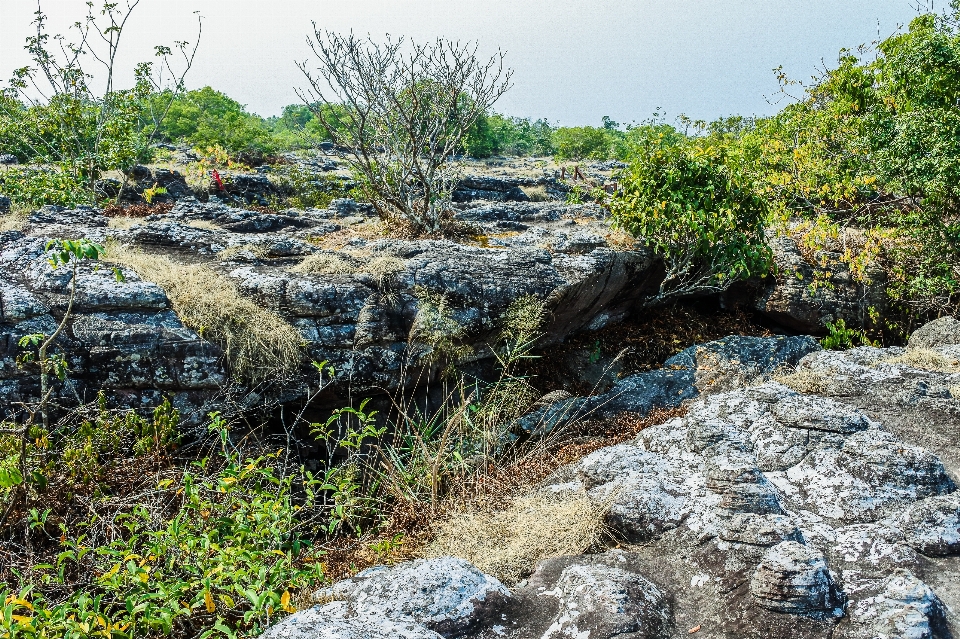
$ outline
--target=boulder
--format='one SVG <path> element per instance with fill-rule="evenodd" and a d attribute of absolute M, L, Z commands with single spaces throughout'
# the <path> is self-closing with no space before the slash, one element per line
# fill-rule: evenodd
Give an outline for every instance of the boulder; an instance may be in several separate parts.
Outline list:
<path fill-rule="evenodd" d="M 814 616 L 826 615 L 840 617 L 843 613 L 842 600 L 833 582 L 824 557 L 821 553 L 810 547 L 794 541 L 784 541 L 772 547 L 767 551 L 751 577 L 750 592 L 761 607 L 777 612 Z"/>
<path fill-rule="evenodd" d="M 497 619 L 501 610 L 511 596 L 509 591 L 496 579 L 484 574 L 463 560 L 450 557 L 441 557 L 436 559 L 418 560 L 391 568 L 379 567 L 363 571 L 353 578 L 314 593 L 314 600 L 334 602 L 320 607 L 329 611 L 331 616 L 347 618 L 356 617 L 417 623 L 444 636 L 458 635 L 479 625 L 489 624 Z"/>
<path fill-rule="evenodd" d="M 950 316 L 946 316 L 925 324 L 910 336 L 908 343 L 908 349 L 933 349 L 960 344 L 960 321 Z"/>
<path fill-rule="evenodd" d="M 933 556 L 943 556 L 960 554 L 960 494 L 955 492 L 924 499 L 913 504 L 902 514 L 900 524 L 905 533 L 906 543 L 924 555 Z"/>
<path fill-rule="evenodd" d="M 872 310 L 883 315 L 888 305 L 885 289 L 887 275 L 878 267 L 874 267 L 862 278 L 856 278 L 839 254 L 819 252 L 809 262 L 795 240 L 788 236 L 769 237 L 775 265 L 775 274 L 767 279 L 766 284 L 754 302 L 754 308 L 779 323 L 797 331 L 817 334 L 826 332 L 826 324 L 842 318 L 851 327 L 863 327 L 868 321 Z"/>

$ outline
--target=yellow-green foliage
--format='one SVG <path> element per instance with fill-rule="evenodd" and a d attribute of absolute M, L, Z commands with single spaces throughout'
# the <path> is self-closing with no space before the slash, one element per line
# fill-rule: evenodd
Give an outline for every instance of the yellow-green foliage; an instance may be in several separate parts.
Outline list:
<path fill-rule="evenodd" d="M 276 313 L 241 295 L 232 281 L 203 265 L 179 263 L 166 256 L 151 254 L 113 244 L 108 249 L 108 259 L 132 269 L 142 278 L 160 285 L 166 292 L 174 309 L 185 324 L 218 344 L 223 348 L 233 374 L 242 379 L 254 382 L 274 381 L 292 374 L 299 367 L 302 358 L 303 338 L 295 328 Z"/>
<path fill-rule="evenodd" d="M 197 461 L 187 470 L 170 469 L 152 479 L 148 476 L 137 497 L 109 504 L 107 527 L 95 516 L 76 525 L 73 520 L 56 530 L 47 510 L 35 509 L 30 516 L 31 528 L 43 530 L 60 545 L 50 564 L 33 565 L 17 590 L 0 585 L 0 637 L 15 639 L 162 637 L 256 637 L 281 616 L 294 611 L 293 594 L 319 586 L 323 580 L 322 550 L 312 548 L 315 522 L 311 520 L 321 484 L 307 473 L 278 473 L 277 454 L 247 458 L 229 448 L 226 425 L 215 414 L 210 426 L 221 438 L 223 454 Z M 85 484 L 105 480 L 88 471 L 104 458 L 148 465 L 150 457 L 168 449 L 168 434 L 176 427 L 177 413 L 166 403 L 155 420 L 144 420 L 132 414 L 97 420 L 96 429 L 109 428 L 108 436 L 83 426 L 76 435 L 47 445 L 47 457 L 64 456 L 58 472 L 77 467 Z M 134 446 L 125 450 L 120 456 L 121 443 L 132 439 Z M 85 449 L 75 446 L 87 440 Z"/>

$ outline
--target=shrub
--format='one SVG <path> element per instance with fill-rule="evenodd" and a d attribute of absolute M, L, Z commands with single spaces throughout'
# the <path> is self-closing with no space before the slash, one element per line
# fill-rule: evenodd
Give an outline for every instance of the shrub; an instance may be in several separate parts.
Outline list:
<path fill-rule="evenodd" d="M 606 159 L 611 156 L 611 152 L 614 142 L 612 134 L 607 129 L 585 126 L 583 127 L 562 127 L 555 130 L 553 137 L 553 145 L 556 150 L 555 153 L 558 160 L 571 160 L 578 161 L 586 159 Z"/>
<path fill-rule="evenodd" d="M 663 262 L 666 272 L 658 293 L 648 300 L 647 304 L 659 304 L 682 295 L 722 291 L 738 279 L 754 275 L 765 276 L 771 265 L 772 254 L 764 239 L 764 227 L 767 211 L 766 202 L 748 186 L 739 183 L 724 164 L 722 153 L 711 147 L 657 145 L 638 155 L 622 176 L 621 189 L 612 199 L 611 208 L 616 224 L 644 241 Z"/>
<path fill-rule="evenodd" d="M 855 340 L 866 346 L 873 346 L 875 345 L 866 335 L 864 331 L 851 328 L 846 326 L 845 320 L 841 318 L 833 322 L 827 323 L 828 335 L 821 340 L 821 344 L 825 350 L 846 350 L 855 346 Z"/>
<path fill-rule="evenodd" d="M 182 89 L 184 79 L 192 64 L 196 46 L 191 50 L 187 42 L 177 42 L 177 57 L 183 57 L 183 70 L 174 73 L 173 49 L 165 46 L 156 47 L 157 62 L 145 62 L 136 66 L 134 87 L 119 90 L 115 85 L 115 66 L 124 29 L 138 3 L 134 2 L 121 7 L 119 3 L 104 2 L 98 11 L 91 0 L 85 18 L 73 24 L 77 32 L 73 43 L 64 35 L 51 36 L 46 29 L 47 17 L 39 6 L 34 15 L 35 35 L 28 38 L 26 48 L 32 64 L 16 70 L 0 100 L 0 145 L 17 151 L 23 159 L 56 165 L 86 187 L 88 201 L 96 199 L 95 182 L 105 170 L 126 170 L 149 156 L 150 144 L 170 105 Z M 106 81 L 102 92 L 92 88 L 92 70 L 82 64 L 96 60 Z M 147 98 L 167 80 L 172 82 L 170 89 L 151 101 Z"/>
<path fill-rule="evenodd" d="M 92 500 L 91 509 L 106 516 L 105 526 L 95 514 L 85 521 L 52 499 L 58 510 L 33 510 L 27 515 L 32 531 L 55 542 L 42 550 L 49 563 L 39 561 L 31 553 L 7 555 L 24 573 L 16 591 L 0 586 L 0 635 L 12 639 L 39 639 L 47 637 L 225 637 L 256 636 L 279 617 L 295 610 L 293 598 L 299 591 L 319 585 L 324 578 L 320 551 L 312 545 L 318 528 L 315 507 L 321 483 L 304 471 L 283 473 L 275 471 L 276 455 L 246 457 L 232 448 L 226 424 L 215 414 L 210 427 L 222 442 L 222 453 L 194 462 L 188 470 L 169 468 L 152 477 L 125 467 L 129 464 L 152 466 L 171 449 L 168 434 L 175 428 L 178 415 L 166 402 L 149 421 L 131 412 L 115 416 L 105 410 L 102 401 L 95 423 L 83 423 L 75 433 L 45 436 L 45 456 L 61 476 L 56 487 L 106 490 L 118 487 L 117 474 L 125 477 L 140 494 L 101 504 L 102 499 Z"/>
<path fill-rule="evenodd" d="M 403 220 L 422 233 L 439 233 L 450 214 L 451 195 L 460 177 L 449 159 L 462 148 L 468 130 L 510 86 L 511 71 L 503 69 L 503 54 L 484 62 L 477 58 L 475 46 L 443 40 L 424 45 L 411 44 L 407 53 L 402 40 L 381 43 L 315 30 L 311 46 L 319 64 L 319 76 L 314 75 L 303 62 L 300 66 L 310 86 L 301 96 L 338 147 L 346 150 L 342 153 L 368 199 L 385 220 Z M 324 109 L 322 105 L 339 105 L 339 110 Z"/>
<path fill-rule="evenodd" d="M 274 152 L 279 149 L 269 127 L 259 116 L 247 112 L 244 106 L 220 92 L 208 87 L 186 92 L 176 98 L 170 106 L 169 111 L 159 130 L 159 135 L 168 140 L 203 148 L 220 146 L 233 155 L 251 151 L 265 153 Z M 158 94 L 153 100 L 165 99 L 167 94 Z"/>
<path fill-rule="evenodd" d="M 38 208 L 48 204 L 71 207 L 89 202 L 89 194 L 86 189 L 86 185 L 73 174 L 54 169 L 42 169 L 17 167 L 0 170 L 0 192 L 11 199 L 14 203 L 23 207 Z"/>

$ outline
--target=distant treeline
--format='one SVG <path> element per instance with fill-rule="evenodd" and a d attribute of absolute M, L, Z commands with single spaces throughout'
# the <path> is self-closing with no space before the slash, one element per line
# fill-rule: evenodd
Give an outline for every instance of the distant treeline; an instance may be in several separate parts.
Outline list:
<path fill-rule="evenodd" d="M 187 92 L 174 103 L 162 125 L 160 134 L 167 142 L 182 143 L 198 147 L 221 146 L 231 153 L 255 152 L 270 153 L 301 148 L 311 148 L 330 138 L 311 108 L 303 104 L 288 105 L 279 116 L 264 118 L 247 111 L 241 103 L 212 88 L 205 88 Z M 652 129 L 677 134 L 673 127 L 652 122 L 637 126 L 622 127 L 607 117 L 603 118 L 602 126 L 561 127 L 552 125 L 545 119 L 522 118 L 490 113 L 476 122 L 465 141 L 463 152 L 471 157 L 482 158 L 498 155 L 552 157 L 568 160 L 595 159 L 628 159 L 631 143 L 649 135 Z M 324 106 L 334 122 L 337 115 L 331 107 Z"/>
<path fill-rule="evenodd" d="M 219 146 L 232 154 L 255 153 L 268 154 L 314 147 L 330 138 L 311 108 L 303 104 L 287 105 L 279 116 L 264 118 L 247 110 L 244 105 L 210 86 L 184 93 L 173 102 L 158 132 L 157 141 L 179 144 L 202 148 Z M 490 113 L 475 123 L 465 141 L 463 152 L 471 157 L 484 158 L 496 155 L 554 157 L 567 160 L 596 159 L 625 159 L 629 157 L 631 143 L 649 135 L 652 128 L 674 134 L 673 126 L 651 123 L 638 126 L 621 127 L 605 116 L 602 126 L 561 127 L 552 125 L 545 119 L 520 118 Z M 31 161 L 30 149 L 20 148 L 13 135 L 7 139 L 0 128 L 0 151 L 19 154 L 22 161 Z M 147 99 L 164 104 L 164 95 L 154 95 Z M 333 108 L 325 105 L 324 110 L 336 121 Z"/>

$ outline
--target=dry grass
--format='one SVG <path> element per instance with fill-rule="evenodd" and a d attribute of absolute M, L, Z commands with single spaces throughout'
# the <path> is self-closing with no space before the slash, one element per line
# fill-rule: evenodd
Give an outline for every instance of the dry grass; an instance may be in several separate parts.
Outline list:
<path fill-rule="evenodd" d="M 325 253 L 317 253 L 307 257 L 299 264 L 289 269 L 293 272 L 305 274 L 326 275 L 343 275 L 355 273 L 358 268 L 349 260 L 337 255 Z"/>
<path fill-rule="evenodd" d="M 257 258 L 264 258 L 268 257 L 268 252 L 266 248 L 261 245 L 255 244 L 242 244 L 230 246 L 216 254 L 216 258 L 221 261 L 229 261 L 235 258 L 242 253 L 248 252 Z"/>
<path fill-rule="evenodd" d="M 919 348 L 908 349 L 900 356 L 885 360 L 886 363 L 899 364 L 903 364 L 915 369 L 946 373 L 955 373 L 960 372 L 960 360 L 950 357 L 929 349 Z"/>
<path fill-rule="evenodd" d="M 799 393 L 806 394 L 822 395 L 827 394 L 832 382 L 831 377 L 826 373 L 805 368 L 800 368 L 793 372 L 773 375 L 773 380 L 786 386 Z"/>
<path fill-rule="evenodd" d="M 29 219 L 25 213 L 17 212 L 12 212 L 4 215 L 0 215 L 0 232 L 15 231 L 23 230 L 26 226 Z"/>
<path fill-rule="evenodd" d="M 302 357 L 303 338 L 297 330 L 276 313 L 265 309 L 259 304 L 240 295 L 234 283 L 206 266 L 194 264 L 182 264 L 162 255 L 153 255 L 112 243 L 108 248 L 108 260 L 133 270 L 143 279 L 157 284 L 165 290 L 182 322 L 222 347 L 234 376 L 254 383 L 286 378 L 298 368 Z"/>
<path fill-rule="evenodd" d="M 211 222 L 207 220 L 193 220 L 189 221 L 187 225 L 193 228 L 204 230 L 210 230 L 212 231 L 221 230 L 220 227 Z"/>
<path fill-rule="evenodd" d="M 585 494 L 571 495 L 553 495 L 537 493 L 516 500 L 503 512 L 455 513 L 440 525 L 436 539 L 425 550 L 425 556 L 451 555 L 465 559 L 484 572 L 492 575 L 509 585 L 516 583 L 531 573 L 538 562 L 548 558 L 581 553 L 599 542 L 605 530 L 604 521 L 606 506 L 591 499 Z"/>
<path fill-rule="evenodd" d="M 551 201 L 555 199 L 548 192 L 545 187 L 541 185 L 542 186 L 522 187 L 520 188 L 532 202 L 540 202 Z"/>
<path fill-rule="evenodd" d="M 108 221 L 108 227 L 117 230 L 126 230 L 143 223 L 143 220 L 133 217 L 110 217 Z"/>
<path fill-rule="evenodd" d="M 386 255 L 382 255 L 374 258 L 364 265 L 361 270 L 370 274 L 377 278 L 381 285 L 391 276 L 403 270 L 406 265 L 405 261 L 395 257 Z"/>
<path fill-rule="evenodd" d="M 580 423 L 557 434 L 561 441 L 536 446 L 512 461 L 504 461 L 477 469 L 475 474 L 459 478 L 448 485 L 450 492 L 444 499 L 436 503 L 404 499 L 392 504 L 388 523 L 374 535 L 363 538 L 343 536 L 322 547 L 327 553 L 325 574 L 332 581 L 343 579 L 373 565 L 394 564 L 411 559 L 444 552 L 445 545 L 452 552 L 497 548 L 502 545 L 503 528 L 510 522 L 541 513 L 545 518 L 543 524 L 530 523 L 547 536 L 552 526 L 562 531 L 571 529 L 563 522 L 552 519 L 559 512 L 550 506 L 551 497 L 531 492 L 564 466 L 574 463 L 598 449 L 631 440 L 644 429 L 687 414 L 685 406 L 672 409 L 657 409 L 644 416 L 625 413 L 612 420 Z M 545 545 L 550 554 L 557 551 L 548 538 L 541 540 L 525 537 L 512 542 L 513 556 L 501 556 L 505 579 L 509 580 L 509 565 L 515 566 L 514 573 L 527 564 L 526 572 L 538 558 L 531 555 L 524 558 L 519 552 L 528 542 Z M 579 545 L 572 534 L 564 539 L 572 546 Z M 591 503 L 602 513 L 606 505 Z M 583 523 L 588 520 L 571 517 L 570 521 Z M 584 515 L 580 508 L 574 508 L 574 515 Z M 518 535 L 524 535 L 524 529 L 517 524 Z M 587 504 L 582 502 L 575 505 L 586 509 Z M 472 529 L 463 528 L 465 519 Z M 545 500 L 538 509 L 537 500 Z M 517 503 L 529 499 L 526 505 Z M 465 542 L 457 537 L 469 537 Z"/>

